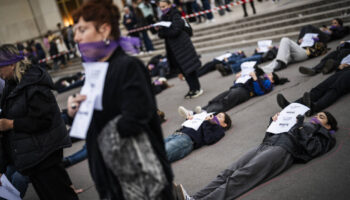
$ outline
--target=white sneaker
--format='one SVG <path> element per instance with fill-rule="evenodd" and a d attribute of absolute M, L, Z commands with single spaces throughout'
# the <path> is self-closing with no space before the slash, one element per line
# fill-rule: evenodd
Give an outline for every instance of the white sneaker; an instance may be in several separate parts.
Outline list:
<path fill-rule="evenodd" d="M 191 96 L 190 98 L 194 98 L 198 97 L 203 94 L 203 89 L 199 89 L 201 90 L 194 91 Z"/>
<path fill-rule="evenodd" d="M 188 110 L 184 107 L 183 106 L 179 106 L 178 108 L 178 112 L 180 116 L 186 119 L 190 116 L 193 115 L 193 111 Z"/>
<path fill-rule="evenodd" d="M 194 108 L 194 112 L 197 114 L 201 113 L 202 111 L 202 110 L 201 106 L 197 106 Z"/>

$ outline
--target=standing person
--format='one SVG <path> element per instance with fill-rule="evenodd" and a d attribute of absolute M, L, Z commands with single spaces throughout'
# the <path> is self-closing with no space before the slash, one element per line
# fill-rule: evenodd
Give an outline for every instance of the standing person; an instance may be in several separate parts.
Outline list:
<path fill-rule="evenodd" d="M 243 2 L 242 6 L 244 13 L 244 17 L 248 17 L 248 14 L 246 9 L 246 5 L 248 1 L 250 2 L 251 7 L 253 11 L 254 16 L 256 14 L 256 10 L 254 4 L 254 0 L 248 0 L 244 0 L 244 4 Z"/>
<path fill-rule="evenodd" d="M 78 198 L 74 191 L 70 186 L 71 182 L 67 173 L 64 168 L 60 165 L 63 155 L 63 148 L 71 146 L 71 142 L 60 113 L 55 97 L 52 93 L 53 85 L 51 78 L 42 68 L 32 65 L 23 59 L 14 45 L 2 45 L 0 48 L 0 75 L 6 82 L 1 102 L 0 137 L 1 137 L 0 160 L 0 174 L 4 173 L 6 166 L 12 166 L 22 174 L 29 177 L 40 199 L 44 200 L 51 199 L 67 199 L 72 200 Z"/>
<path fill-rule="evenodd" d="M 138 0 L 138 7 L 140 8 L 147 23 L 147 25 L 150 25 L 155 23 L 154 16 L 153 8 L 150 2 L 150 0 Z M 150 30 L 152 34 L 156 34 L 156 32 L 154 28 L 151 28 Z"/>
<path fill-rule="evenodd" d="M 178 68 L 185 77 L 187 83 L 189 87 L 189 92 L 185 96 L 186 99 L 195 98 L 201 95 L 203 91 L 200 87 L 199 78 L 198 80 L 197 70 L 201 65 L 201 63 L 196 52 L 189 35 L 185 30 L 187 22 L 181 18 L 181 14 L 176 8 L 172 6 L 170 0 L 160 0 L 160 7 L 163 13 L 160 21 L 167 21 L 171 22 L 171 27 L 155 27 L 159 29 L 159 37 L 165 39 L 166 48 L 168 61 L 171 68 Z"/>
<path fill-rule="evenodd" d="M 121 42 L 119 24 L 120 14 L 118 8 L 113 4 L 112 0 L 93 0 L 85 3 L 77 10 L 73 13 L 73 18 L 76 25 L 75 40 L 78 44 L 84 62 L 108 62 L 109 64 L 104 83 L 104 90 L 102 96 L 102 102 L 103 110 L 99 111 L 95 110 L 90 123 L 86 138 L 86 143 L 90 172 L 95 184 L 97 190 L 101 199 L 131 199 L 126 197 L 137 195 L 134 199 L 146 199 L 152 193 L 146 190 L 146 188 L 156 192 L 155 196 L 160 199 L 173 199 L 172 192 L 172 184 L 173 177 L 171 168 L 166 156 L 164 144 L 159 119 L 157 115 L 156 102 L 151 89 L 151 85 L 147 70 L 140 60 L 129 56 L 123 51 Z M 143 182 L 140 184 L 136 184 L 132 181 L 146 176 L 153 177 L 153 174 L 148 174 L 140 173 L 131 169 L 126 165 L 134 162 L 136 160 L 130 158 L 129 152 L 121 155 L 122 161 L 115 159 L 113 163 L 107 162 L 102 153 L 106 150 L 114 152 L 114 149 L 107 149 L 97 141 L 103 129 L 111 124 L 116 126 L 113 130 L 116 137 L 120 137 L 121 140 L 127 140 L 136 139 L 142 133 L 146 134 L 151 146 L 147 151 L 141 153 L 146 159 L 149 152 L 154 152 L 154 160 L 161 164 L 149 166 L 153 169 L 157 168 L 164 179 L 164 183 L 155 179 L 151 182 Z M 129 171 L 118 175 L 111 164 Z M 135 167 L 145 164 L 142 162 L 134 165 Z M 133 182 L 128 187 L 124 187 L 128 182 Z M 128 172 L 135 175 L 131 178 Z M 130 191 L 130 187 L 136 191 Z M 149 169 L 147 163 L 145 168 Z M 114 121 L 119 118 L 117 122 Z"/>

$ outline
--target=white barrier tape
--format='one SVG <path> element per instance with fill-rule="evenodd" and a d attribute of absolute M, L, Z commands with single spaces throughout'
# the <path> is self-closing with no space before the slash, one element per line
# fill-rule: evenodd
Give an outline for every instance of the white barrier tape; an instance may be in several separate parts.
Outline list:
<path fill-rule="evenodd" d="M 38 62 L 41 63 L 46 62 L 62 55 L 67 54 L 71 52 L 74 52 L 72 51 L 64 51 L 66 52 L 62 52 L 58 54 L 48 57 L 44 59 L 39 60 Z"/>

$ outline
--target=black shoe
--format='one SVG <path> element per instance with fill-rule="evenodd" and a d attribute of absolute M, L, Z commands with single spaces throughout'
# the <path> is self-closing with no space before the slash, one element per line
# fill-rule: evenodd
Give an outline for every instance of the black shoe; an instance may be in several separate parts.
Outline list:
<path fill-rule="evenodd" d="M 226 8 L 227 13 L 228 12 L 232 12 L 233 11 L 229 8 Z"/>
<path fill-rule="evenodd" d="M 216 64 L 216 66 L 215 66 L 218 71 L 219 71 L 222 76 L 227 76 L 228 74 L 224 66 L 222 65 L 224 64 L 218 63 L 220 64 Z"/>
<path fill-rule="evenodd" d="M 299 68 L 299 72 L 303 74 L 313 76 L 317 74 L 317 73 L 314 69 L 303 67 L 305 66 L 300 66 Z"/>
<path fill-rule="evenodd" d="M 274 72 L 279 71 L 286 68 L 287 66 L 284 62 L 277 60 L 277 65 L 274 70 Z"/>
<path fill-rule="evenodd" d="M 304 114 L 309 117 L 310 116 L 313 114 L 312 102 L 311 100 L 310 93 L 306 92 L 305 92 L 303 96 L 303 101 L 304 105 L 310 108 L 311 109 Z"/>
<path fill-rule="evenodd" d="M 203 94 L 203 90 L 201 89 L 199 90 L 193 91 L 189 91 L 185 96 L 184 98 L 187 99 L 191 99 L 196 98 Z"/>
<path fill-rule="evenodd" d="M 325 63 L 323 69 L 322 67 L 322 72 L 323 74 L 327 74 L 333 71 L 334 68 L 335 60 L 331 59 L 328 59 Z"/>
<path fill-rule="evenodd" d="M 279 106 L 283 109 L 289 105 L 291 103 L 281 94 L 277 94 L 277 102 Z"/>

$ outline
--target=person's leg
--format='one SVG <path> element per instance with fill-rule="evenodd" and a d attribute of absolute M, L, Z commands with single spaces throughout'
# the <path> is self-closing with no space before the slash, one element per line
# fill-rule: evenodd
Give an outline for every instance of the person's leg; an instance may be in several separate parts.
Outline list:
<path fill-rule="evenodd" d="M 86 144 L 84 144 L 84 146 L 77 152 L 69 156 L 64 158 L 64 160 L 67 160 L 69 164 L 68 166 L 71 166 L 76 164 L 86 159 L 87 157 L 87 153 Z"/>
<path fill-rule="evenodd" d="M 248 16 L 246 8 L 246 3 L 245 3 L 243 4 L 242 5 L 243 10 L 244 14 L 244 17 L 247 17 Z"/>
<path fill-rule="evenodd" d="M 222 101 L 225 96 L 228 96 L 226 95 L 230 92 L 230 88 L 229 90 L 227 90 L 221 93 L 212 99 L 207 103 L 209 104 L 203 107 L 202 108 L 202 109 L 207 111 L 208 112 L 216 112 L 222 110 L 223 110 L 223 106 Z"/>
<path fill-rule="evenodd" d="M 337 72 L 338 76 L 337 80 L 331 85 L 330 85 L 328 90 L 318 99 L 314 102 L 313 108 L 313 112 L 319 112 L 333 104 L 334 102 L 342 96 L 350 92 L 350 69 L 347 69 L 347 71 L 341 71 Z"/>
<path fill-rule="evenodd" d="M 197 75 L 197 71 L 194 71 L 189 74 L 184 74 L 185 78 L 186 81 L 190 89 L 190 91 L 196 91 L 200 90 L 200 85 L 199 80 Z"/>
<path fill-rule="evenodd" d="M 277 60 L 281 61 L 287 65 L 289 63 L 295 61 L 299 61 L 306 60 L 308 57 L 306 53 L 306 50 L 302 48 L 295 42 L 288 38 L 284 37 L 283 39 L 282 37 L 279 48 L 276 58 L 276 60 Z"/>
<path fill-rule="evenodd" d="M 146 31 L 142 31 L 142 35 L 145 45 L 147 51 L 151 51 L 154 50 L 152 42 L 149 37 Z"/>
<path fill-rule="evenodd" d="M 5 175 L 11 183 L 20 193 L 20 197 L 23 198 L 25 195 L 27 189 L 30 182 L 29 177 L 23 175 L 17 171 L 16 170 L 13 165 L 8 165 L 10 166 L 7 166 Z"/>
<path fill-rule="evenodd" d="M 231 109 L 237 105 L 238 105 L 250 99 L 250 94 L 248 90 L 242 87 L 236 87 L 238 88 L 234 88 L 230 89 L 230 92 L 223 98 L 222 102 L 223 106 L 223 110 L 220 112 L 226 112 L 226 111 Z"/>
<path fill-rule="evenodd" d="M 251 0 L 250 3 L 251 6 L 253 11 L 253 14 L 256 14 L 256 10 L 254 4 L 254 0 Z"/>
<path fill-rule="evenodd" d="M 187 135 L 182 133 L 175 133 L 164 140 L 167 157 L 169 162 L 173 162 L 179 160 L 183 158 L 192 152 L 193 148 L 193 142 L 191 138 Z"/>
<path fill-rule="evenodd" d="M 210 72 L 211 71 L 215 70 L 215 67 L 217 63 L 221 63 L 215 60 L 212 61 L 210 61 L 208 62 L 200 68 L 199 67 L 198 73 L 198 77 L 200 77 Z"/>
<path fill-rule="evenodd" d="M 337 80 L 340 77 L 341 73 L 342 72 L 337 72 L 320 83 L 315 87 L 310 90 L 310 93 L 311 101 L 314 102 L 318 101 L 330 88 Z"/>
<path fill-rule="evenodd" d="M 243 58 L 238 59 L 235 64 L 231 65 L 231 69 L 232 69 L 234 73 L 240 72 L 241 71 L 241 67 L 240 67 L 242 63 L 252 61 L 256 61 L 258 64 L 262 57 L 262 55 L 260 54 L 255 54 L 257 55 L 253 55 L 249 57 Z"/>
<path fill-rule="evenodd" d="M 258 184 L 264 181 L 266 181 L 274 177 L 290 167 L 293 163 L 293 159 L 290 153 L 278 146 L 274 146 L 260 145 L 260 147 L 254 151 L 249 152 L 249 154 L 245 156 L 247 159 L 237 165 L 235 163 L 229 168 L 222 173 L 209 185 L 194 195 L 194 199 L 208 200 L 210 199 L 214 200 L 234 199 Z"/>
<path fill-rule="evenodd" d="M 66 177 L 68 176 L 64 168 L 58 164 L 55 165 L 47 169 L 41 171 L 37 173 L 30 175 L 30 179 L 32 182 L 34 188 L 38 195 L 40 199 L 61 200 L 63 199 L 68 200 L 76 200 L 79 198 L 71 187 L 71 182 L 68 182 Z"/>
<path fill-rule="evenodd" d="M 202 1 L 203 9 L 206 10 L 210 10 L 211 8 L 210 4 L 208 0 L 200 0 Z M 208 12 L 210 13 L 207 13 L 207 18 L 208 20 L 212 20 L 213 19 L 213 15 L 212 12 Z"/>

